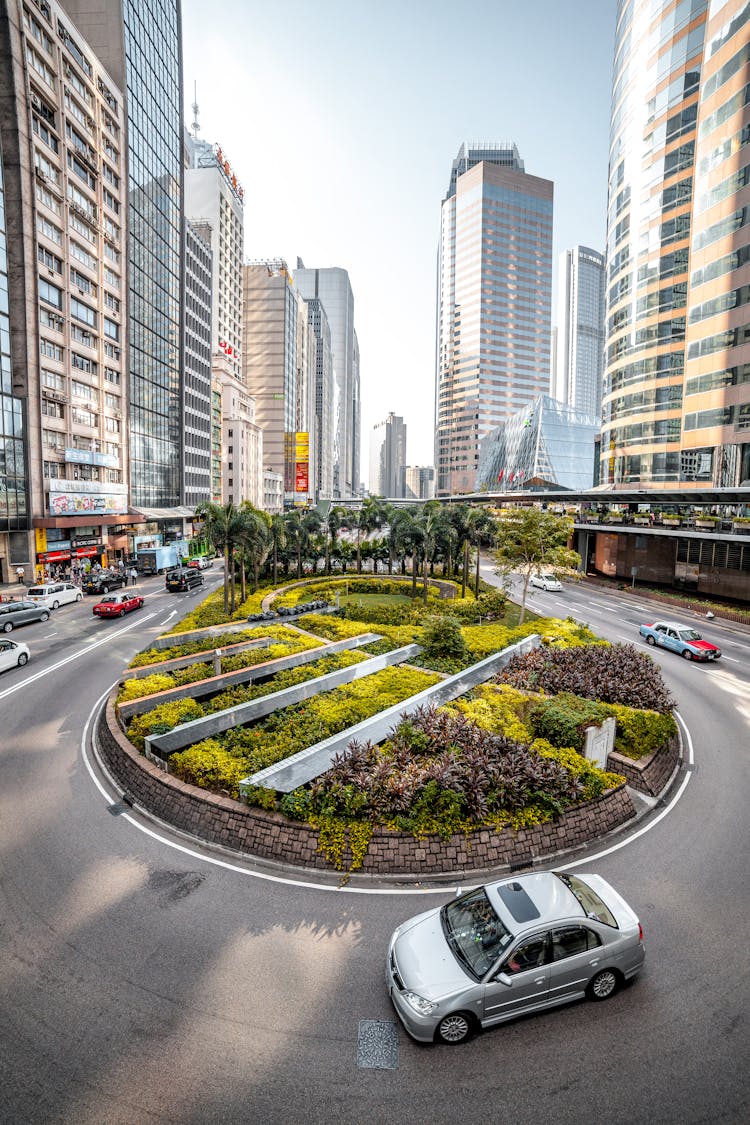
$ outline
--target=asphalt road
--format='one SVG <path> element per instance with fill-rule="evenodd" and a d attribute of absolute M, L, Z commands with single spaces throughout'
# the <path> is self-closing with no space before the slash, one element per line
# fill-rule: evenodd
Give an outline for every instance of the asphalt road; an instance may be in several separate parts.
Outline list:
<path fill-rule="evenodd" d="M 565 859 L 609 878 L 640 913 L 649 957 L 640 978 L 605 1004 L 579 1003 L 495 1029 L 460 1048 L 415 1045 L 397 1025 L 382 981 L 386 940 L 398 922 L 452 894 L 355 880 L 350 888 L 203 850 L 115 802 L 93 762 L 87 731 L 94 708 L 134 652 L 196 601 L 196 594 L 166 595 L 157 579 L 146 584 L 146 607 L 121 621 L 94 621 L 89 602 L 56 611 L 50 622 L 17 630 L 32 649 L 32 663 L 0 676 L 0 1121 L 111 1125 L 153 1122 L 389 1123 L 394 1122 L 744 1122 L 750 1119 L 747 934 L 750 920 L 747 885 L 750 718 L 750 634 L 712 622 L 704 630 L 727 654 L 716 666 L 694 666 L 669 653 L 655 653 L 677 698 L 693 762 L 669 796 L 677 802 L 654 810 L 635 832 Z M 655 615 L 630 596 L 566 586 L 562 596 L 536 592 L 530 602 L 537 611 L 576 616 L 609 638 L 637 641 L 637 624 Z"/>

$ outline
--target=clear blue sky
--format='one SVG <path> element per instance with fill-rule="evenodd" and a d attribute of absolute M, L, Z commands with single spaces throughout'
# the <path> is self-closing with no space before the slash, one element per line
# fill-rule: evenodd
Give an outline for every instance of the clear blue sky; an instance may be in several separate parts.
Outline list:
<path fill-rule="evenodd" d="M 182 0 L 186 123 L 192 120 L 193 83 L 197 83 L 202 138 L 221 143 L 245 189 L 245 251 L 248 258 L 284 257 L 293 268 L 299 254 L 307 267 L 341 266 L 349 271 L 355 298 L 355 322 L 360 342 L 362 390 L 362 477 L 366 484 L 370 428 L 392 411 L 406 419 L 409 464 L 432 464 L 436 261 L 441 203 L 460 141 L 516 141 L 528 172 L 555 181 L 555 271 L 558 252 L 577 243 L 604 250 L 610 91 L 616 0 L 304 0 L 272 4 L 265 0 Z"/>

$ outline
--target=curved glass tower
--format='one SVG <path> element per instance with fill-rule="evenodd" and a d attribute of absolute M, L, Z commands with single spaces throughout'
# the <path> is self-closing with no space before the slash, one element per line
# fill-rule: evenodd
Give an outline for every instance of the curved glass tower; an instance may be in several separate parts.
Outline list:
<path fill-rule="evenodd" d="M 613 78 L 607 237 L 607 287 L 601 481 L 613 485 L 670 485 L 683 479 L 681 450 L 690 250 L 698 108 L 708 0 L 656 3 L 652 0 L 619 0 Z"/>

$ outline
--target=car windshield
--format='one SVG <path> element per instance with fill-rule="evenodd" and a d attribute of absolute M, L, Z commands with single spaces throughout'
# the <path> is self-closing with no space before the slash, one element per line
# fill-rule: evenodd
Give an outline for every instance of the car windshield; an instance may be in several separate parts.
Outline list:
<path fill-rule="evenodd" d="M 577 876 L 560 873 L 556 873 L 558 878 L 569 888 L 576 898 L 587 916 L 614 928 L 619 928 L 615 918 L 606 904 L 597 893 Z"/>
<path fill-rule="evenodd" d="M 694 630 L 689 628 L 685 628 L 678 631 L 678 637 L 683 641 L 689 642 L 690 641 L 697 641 L 702 639 L 701 634 Z"/>
<path fill-rule="evenodd" d="M 498 957 L 512 940 L 512 936 L 500 919 L 491 904 L 483 888 L 479 888 L 464 895 L 443 907 L 440 915 L 444 935 L 449 946 L 459 962 L 477 980 L 481 979 L 494 965 Z"/>

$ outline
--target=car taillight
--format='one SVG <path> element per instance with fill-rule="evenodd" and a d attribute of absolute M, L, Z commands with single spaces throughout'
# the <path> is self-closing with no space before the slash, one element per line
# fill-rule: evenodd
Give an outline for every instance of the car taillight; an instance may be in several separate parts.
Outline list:
<path fill-rule="evenodd" d="M 643 931 L 641 923 L 639 921 L 639 942 L 643 942 Z"/>

